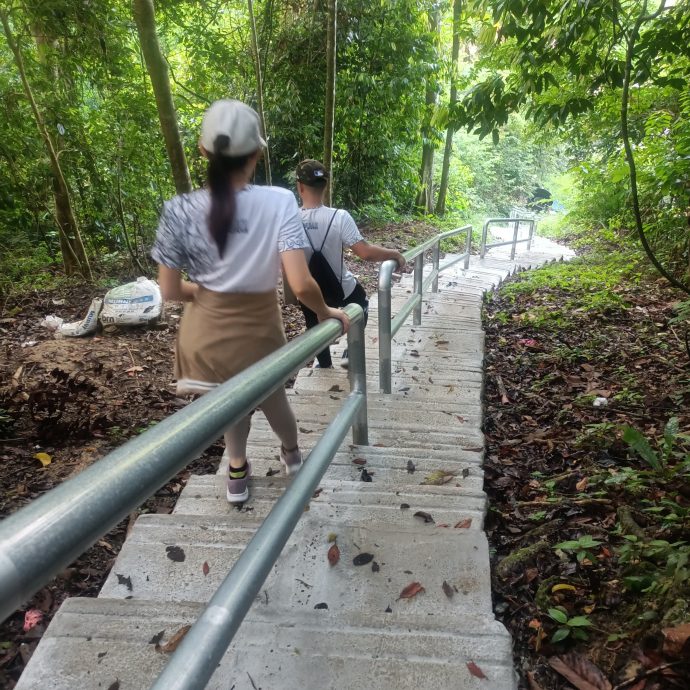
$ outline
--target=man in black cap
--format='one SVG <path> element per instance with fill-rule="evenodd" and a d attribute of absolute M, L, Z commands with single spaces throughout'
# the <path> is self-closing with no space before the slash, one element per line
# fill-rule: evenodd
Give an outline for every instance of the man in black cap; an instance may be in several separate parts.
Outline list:
<path fill-rule="evenodd" d="M 323 205 L 323 198 L 329 177 L 328 170 L 318 161 L 309 158 L 299 164 L 296 171 L 297 189 L 302 202 L 301 212 L 305 230 L 311 247 L 305 250 L 311 271 L 322 290 L 326 302 L 329 306 L 341 308 L 354 302 L 363 308 L 366 322 L 368 314 L 368 300 L 364 289 L 345 265 L 343 259 L 344 248 L 348 247 L 360 258 L 366 261 L 379 262 L 393 259 L 401 269 L 406 262 L 402 254 L 398 251 L 371 244 L 364 240 L 350 214 L 345 210 L 331 208 Z M 327 348 L 317 355 L 317 368 L 332 368 L 331 351 Z M 300 304 L 308 330 L 318 324 L 318 319 L 310 309 Z M 348 367 L 347 351 L 345 349 L 341 366 Z"/>

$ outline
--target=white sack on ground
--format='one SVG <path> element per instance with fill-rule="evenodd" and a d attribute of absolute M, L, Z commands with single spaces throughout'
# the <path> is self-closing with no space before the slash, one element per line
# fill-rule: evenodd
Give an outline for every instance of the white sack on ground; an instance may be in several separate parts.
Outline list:
<path fill-rule="evenodd" d="M 162 300 L 160 290 L 157 284 L 153 281 L 141 276 L 137 281 L 116 287 L 106 293 L 102 312 L 100 318 L 103 325 L 136 325 L 150 322 L 159 318 L 162 311 Z"/>

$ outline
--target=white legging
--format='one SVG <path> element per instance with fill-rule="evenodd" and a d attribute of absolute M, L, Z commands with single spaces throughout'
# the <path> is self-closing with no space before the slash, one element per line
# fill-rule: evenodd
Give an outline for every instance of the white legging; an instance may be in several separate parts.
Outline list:
<path fill-rule="evenodd" d="M 273 431 L 277 435 L 285 449 L 292 450 L 298 446 L 297 428 L 296 419 L 287 398 L 285 388 L 280 388 L 259 405 L 266 417 Z M 246 449 L 251 416 L 247 415 L 237 423 L 228 429 L 224 436 L 231 467 L 241 467 L 246 461 Z"/>

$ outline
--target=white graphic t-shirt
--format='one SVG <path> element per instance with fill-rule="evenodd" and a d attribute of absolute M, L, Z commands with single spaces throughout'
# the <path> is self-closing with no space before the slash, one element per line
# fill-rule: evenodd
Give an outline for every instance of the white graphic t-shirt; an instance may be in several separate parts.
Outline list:
<path fill-rule="evenodd" d="M 315 208 L 301 209 L 302 220 L 308 238 L 315 249 L 320 249 L 325 237 L 325 243 L 321 251 L 336 275 L 340 279 L 345 299 L 351 294 L 356 285 L 356 280 L 352 273 L 345 267 L 343 260 L 343 247 L 349 247 L 363 240 L 354 220 L 347 211 L 323 206 Z M 306 251 L 307 261 L 312 257 L 312 248 L 309 244 Z M 326 237 L 326 233 L 332 218 L 333 221 Z"/>
<path fill-rule="evenodd" d="M 203 189 L 174 197 L 165 203 L 151 256 L 158 263 L 170 268 L 186 270 L 191 280 L 210 290 L 221 292 L 257 293 L 275 290 L 280 278 L 280 252 L 309 247 L 295 197 L 290 191 L 278 187 L 248 186 L 236 193 L 236 212 L 222 259 L 208 229 L 208 218 L 211 202 L 209 190 Z"/>

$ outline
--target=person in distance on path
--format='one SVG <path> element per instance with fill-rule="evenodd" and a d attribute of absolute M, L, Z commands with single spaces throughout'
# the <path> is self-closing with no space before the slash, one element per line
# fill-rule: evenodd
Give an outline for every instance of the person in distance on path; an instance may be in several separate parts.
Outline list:
<path fill-rule="evenodd" d="M 187 301 L 178 332 L 175 360 L 175 375 L 178 395 L 204 394 L 286 344 L 277 292 L 281 264 L 289 284 L 298 299 L 312 310 L 318 320 L 338 318 L 347 332 L 349 321 L 345 313 L 326 305 L 320 290 L 309 271 L 304 251 L 309 246 L 294 195 L 286 189 L 250 185 L 265 140 L 261 137 L 258 114 L 248 106 L 236 100 L 219 100 L 206 111 L 201 128 L 200 149 L 208 161 L 208 187 L 175 197 L 165 203 L 151 256 L 159 265 L 159 282 L 163 299 Z M 259 405 L 281 442 L 280 459 L 288 475 L 296 473 L 302 465 L 295 417 L 282 387 Z M 225 432 L 226 454 L 230 457 L 226 499 L 231 503 L 242 503 L 248 499 L 248 479 L 252 471 L 245 452 L 251 420 L 248 415 Z M 186 270 L 192 282 L 181 279 L 181 269 Z"/>
<path fill-rule="evenodd" d="M 329 306 L 341 308 L 352 303 L 359 304 L 364 310 L 365 326 L 368 316 L 368 300 L 364 289 L 344 264 L 343 255 L 344 248 L 348 247 L 360 258 L 366 261 L 377 262 L 395 260 L 401 269 L 406 263 L 404 256 L 398 251 L 371 244 L 364 240 L 351 216 L 347 211 L 324 206 L 323 199 L 329 176 L 328 170 L 318 160 L 308 159 L 301 162 L 296 168 L 297 190 L 302 201 L 301 214 L 308 241 L 307 258 L 314 274 L 313 262 L 314 254 L 319 251 L 331 270 L 330 277 L 323 277 L 321 272 L 315 277 Z M 307 329 L 312 328 L 318 324 L 318 317 L 308 306 L 300 301 L 300 306 L 304 315 Z M 332 368 L 331 350 L 327 348 L 317 355 L 316 368 Z M 347 349 L 340 364 L 347 369 L 348 364 Z M 327 279 L 336 282 L 335 290 L 324 284 Z"/>

